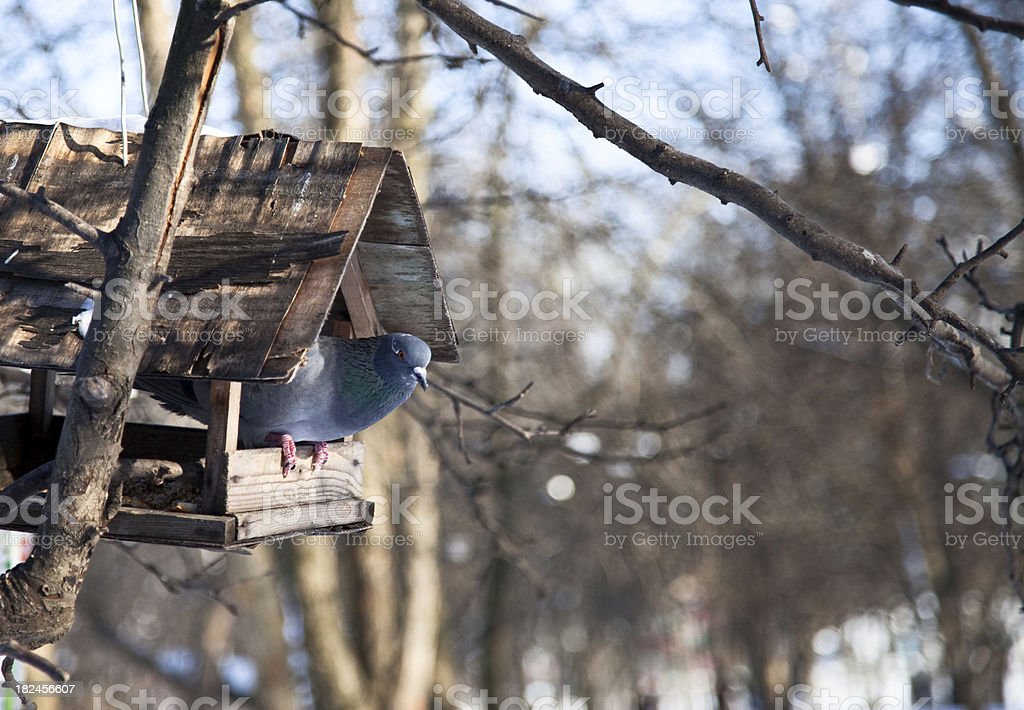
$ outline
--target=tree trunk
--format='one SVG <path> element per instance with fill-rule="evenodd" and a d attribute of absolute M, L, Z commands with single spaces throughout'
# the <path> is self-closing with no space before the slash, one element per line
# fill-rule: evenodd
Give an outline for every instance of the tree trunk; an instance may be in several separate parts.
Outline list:
<path fill-rule="evenodd" d="M 143 352 L 137 336 L 149 329 L 141 307 L 116 317 L 106 311 L 93 324 L 79 359 L 51 479 L 50 495 L 60 503 L 57 517 L 45 521 L 39 539 L 51 541 L 50 546 L 36 545 L 27 561 L 6 572 L 0 580 L 0 638 L 16 639 L 33 648 L 61 638 L 73 624 L 76 600 L 94 548 L 117 507 L 107 504 L 132 386 Z M 193 158 L 210 97 L 230 33 L 230 23 L 219 18 L 223 3 L 183 0 L 169 56 L 175 71 L 165 76 L 151 114 L 136 163 L 133 184 L 124 215 L 111 235 L 101 234 L 101 246 L 105 259 L 105 284 L 114 278 L 123 280 L 134 303 L 154 305 L 159 290 L 150 287 L 167 266 L 173 244 L 174 230 L 189 193 Z"/>

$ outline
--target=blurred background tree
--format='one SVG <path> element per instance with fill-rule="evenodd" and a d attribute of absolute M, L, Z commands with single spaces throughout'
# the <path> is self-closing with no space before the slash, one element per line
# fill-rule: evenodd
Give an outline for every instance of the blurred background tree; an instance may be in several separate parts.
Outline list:
<path fill-rule="evenodd" d="M 948 483 L 1002 487 L 1005 472 L 985 447 L 993 402 L 957 372 L 945 372 L 920 343 L 894 344 L 900 321 L 778 318 L 779 285 L 801 277 L 844 293 L 862 288 L 855 281 L 809 260 L 738 208 L 669 184 L 595 138 L 484 54 L 477 58 L 411 2 L 301 2 L 260 5 L 240 18 L 210 120 L 220 127 L 390 145 L 405 151 L 427 212 L 441 274 L 448 280 L 464 360 L 459 366 L 431 366 L 438 381 L 497 403 L 536 383 L 513 411 L 546 417 L 567 436 L 527 440 L 429 390 L 368 433 L 367 487 L 385 514 L 415 496 L 404 519 L 385 516 L 368 535 L 229 554 L 101 544 L 84 591 L 80 623 L 55 652 L 76 678 L 190 698 L 218 694 L 222 682 L 254 708 L 435 708 L 460 684 L 499 697 L 589 696 L 593 708 L 775 708 L 803 682 L 845 698 L 927 697 L 973 709 L 1011 701 L 1024 685 L 1018 607 L 1007 581 L 1005 548 L 975 542 L 974 533 L 1000 533 L 994 521 L 962 526 L 946 520 Z M 982 140 L 949 131 L 975 127 L 948 116 L 949 76 L 1020 86 L 1021 53 L 1014 37 L 968 30 L 944 18 L 881 0 L 761 2 L 773 72 L 754 67 L 757 52 L 747 2 L 624 3 L 563 1 L 530 7 L 544 22 L 480 2 L 478 9 L 525 36 L 544 59 L 587 84 L 605 80 L 602 99 L 674 144 L 768 184 L 822 224 L 886 255 L 907 243 L 907 269 L 942 277 L 949 262 L 934 240 L 945 235 L 956 255 L 1018 222 L 1024 200 L 1024 164 L 1018 138 Z M 14 96 L 57 78 L 80 115 L 116 114 L 117 68 L 109 19 L 82 2 L 58 8 L 0 0 L 7 21 L 0 70 Z M 629 482 L 672 496 L 755 495 L 755 523 L 659 525 L 647 514 L 635 525 L 609 520 L 613 493 Z M 501 293 L 590 292 L 567 318 L 517 317 L 468 296 L 482 285 Z M 151 87 L 157 82 L 173 16 L 169 1 L 141 1 Z M 680 90 L 752 97 L 724 119 L 659 100 Z M 1019 250 L 985 270 L 992 299 L 1012 304 L 1021 279 Z M 384 111 L 330 110 L 334 91 L 360 98 L 384 89 Z M 25 376 L 4 371 L 4 403 L 24 406 Z M 985 322 L 975 294 L 961 285 L 951 298 L 957 310 Z M 976 8 L 1010 18 L 1021 15 L 1016 3 L 990 1 Z M 983 116 L 976 125 L 1015 129 L 1017 116 Z M 836 329 L 888 334 L 846 342 L 829 334 Z M 165 416 L 140 397 L 137 418 Z M 949 544 L 950 534 L 969 534 L 965 548 Z M 798 333 L 793 343 L 780 342 L 780 329 Z"/>

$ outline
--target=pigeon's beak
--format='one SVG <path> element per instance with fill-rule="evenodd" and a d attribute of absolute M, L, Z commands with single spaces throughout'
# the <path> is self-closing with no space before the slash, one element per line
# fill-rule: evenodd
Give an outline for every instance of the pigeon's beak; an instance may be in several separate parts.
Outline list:
<path fill-rule="evenodd" d="M 423 367 L 414 367 L 412 371 L 415 378 L 423 390 L 426 390 L 428 388 L 428 384 L 426 374 L 426 369 Z"/>

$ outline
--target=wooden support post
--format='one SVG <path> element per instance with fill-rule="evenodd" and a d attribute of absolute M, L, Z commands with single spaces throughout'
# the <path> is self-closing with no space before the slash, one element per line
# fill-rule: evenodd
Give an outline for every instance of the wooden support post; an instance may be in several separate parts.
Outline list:
<path fill-rule="evenodd" d="M 43 440 L 48 436 L 52 423 L 55 400 L 55 380 L 56 374 L 53 370 L 32 369 L 30 377 L 30 388 L 29 417 L 31 429 L 31 439 L 36 440 Z"/>
<path fill-rule="evenodd" d="M 51 440 L 55 399 L 55 370 L 33 369 L 30 375 L 30 386 L 27 446 L 24 453 L 24 463 L 28 470 L 44 463 L 52 458 L 52 452 L 48 451 L 47 443 Z"/>
<path fill-rule="evenodd" d="M 210 396 L 210 419 L 207 432 L 206 465 L 203 484 L 202 499 L 202 511 L 209 514 L 222 514 L 225 508 L 227 481 L 227 454 L 236 451 L 237 447 L 241 390 L 241 383 L 224 381 L 212 381 Z"/>
<path fill-rule="evenodd" d="M 351 321 L 345 321 L 329 319 L 323 332 L 327 336 L 346 339 L 350 339 L 356 337 L 352 325 Z"/>
<path fill-rule="evenodd" d="M 358 259 L 358 251 L 354 251 L 351 256 L 341 280 L 340 290 L 346 304 L 355 338 L 371 337 L 385 333 L 378 319 L 371 295 L 369 286 Z"/>

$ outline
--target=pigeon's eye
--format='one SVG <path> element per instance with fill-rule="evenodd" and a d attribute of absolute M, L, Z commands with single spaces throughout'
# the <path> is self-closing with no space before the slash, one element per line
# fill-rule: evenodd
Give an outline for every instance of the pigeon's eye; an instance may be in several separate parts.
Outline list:
<path fill-rule="evenodd" d="M 397 354 L 398 359 L 404 361 L 406 356 L 405 351 L 400 349 L 396 351 L 396 356 Z"/>

